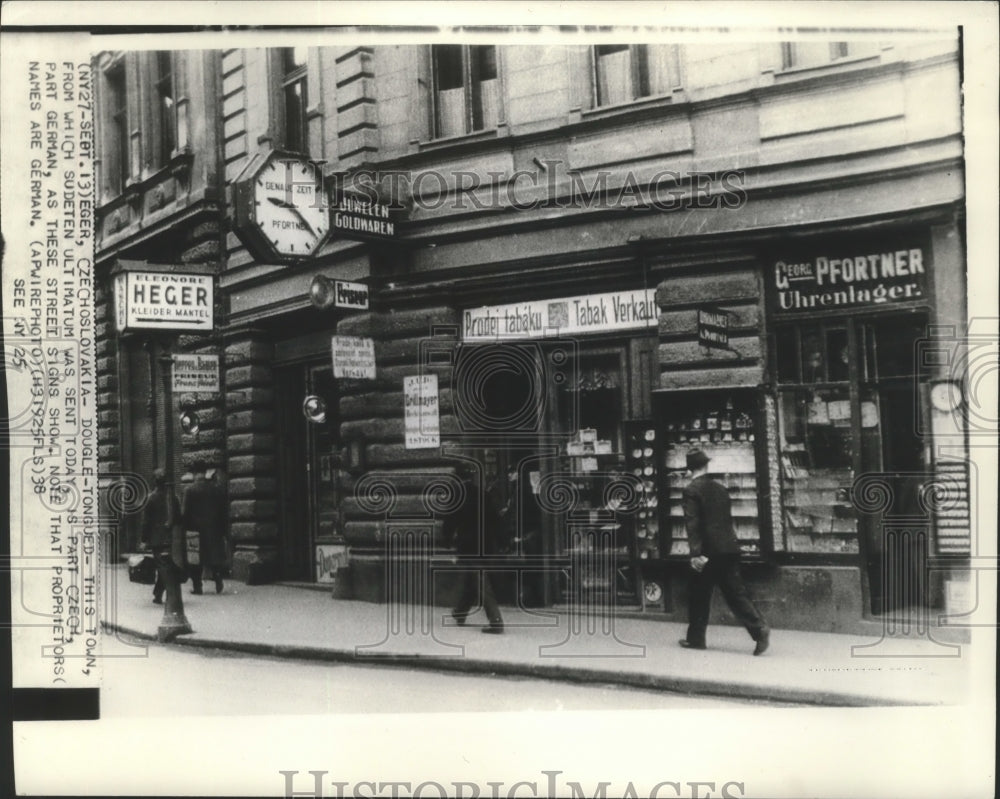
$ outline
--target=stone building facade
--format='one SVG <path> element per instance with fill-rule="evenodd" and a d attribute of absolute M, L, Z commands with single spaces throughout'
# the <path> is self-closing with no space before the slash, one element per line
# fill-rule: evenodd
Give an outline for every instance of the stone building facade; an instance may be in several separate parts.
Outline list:
<path fill-rule="evenodd" d="M 964 430 L 936 387 L 960 382 L 943 362 L 920 361 L 915 353 L 955 346 L 966 320 L 962 124 L 957 39 L 944 40 L 593 45 L 369 44 L 174 53 L 177 141 L 168 161 L 150 157 L 144 125 L 129 127 L 129 180 L 109 183 L 102 198 L 99 276 L 149 263 L 202 269 L 216 280 L 214 330 L 169 340 L 114 333 L 107 287 L 102 302 L 102 455 L 108 471 L 147 472 L 168 450 L 158 442 L 149 461 L 145 442 L 169 439 L 178 479 L 194 456 L 212 455 L 223 469 L 229 489 L 235 577 L 248 581 L 330 581 L 337 595 L 380 601 L 393 594 L 402 562 L 431 563 L 433 601 L 448 601 L 453 550 L 442 533 L 455 466 L 468 458 L 490 483 L 515 467 L 521 488 L 502 485 L 521 509 L 500 591 L 508 603 L 559 605 L 584 584 L 603 589 L 617 607 L 683 614 L 687 543 L 676 505 L 684 449 L 696 444 L 710 450 L 730 488 L 750 578 L 773 624 L 828 631 L 908 606 L 942 606 L 946 584 L 966 575 L 970 540 Z M 303 258 L 270 254 L 248 238 L 237 195 L 258 164 L 275 157 L 312 163 L 334 214 L 345 196 L 391 213 L 391 234 L 366 235 L 341 227 Z M 219 392 L 177 396 L 159 413 L 157 376 L 164 350 L 220 356 Z M 152 117 L 156 88 L 143 90 L 140 77 L 161 62 L 142 53 L 97 57 L 103 75 L 125 66 L 131 120 Z M 436 378 L 437 435 L 430 446 L 412 437 L 410 377 Z M 375 377 L 333 377 L 333 337 L 373 341 Z M 316 277 L 367 286 L 368 309 L 316 307 Z M 607 485 L 625 473 L 640 498 L 601 540 Z M 611 577 L 581 580 L 575 552 L 603 540 Z M 105 98 L 103 170 L 115 162 L 115 111 Z M 419 532 L 420 556 L 397 548 L 403 528 Z M 927 484 L 946 482 L 947 508 L 925 500 Z M 185 411 L 198 416 L 198 432 L 183 432 L 170 422 Z M 302 415 L 307 396 L 322 400 L 323 422 Z M 917 575 L 920 585 L 899 596 L 900 575 Z"/>

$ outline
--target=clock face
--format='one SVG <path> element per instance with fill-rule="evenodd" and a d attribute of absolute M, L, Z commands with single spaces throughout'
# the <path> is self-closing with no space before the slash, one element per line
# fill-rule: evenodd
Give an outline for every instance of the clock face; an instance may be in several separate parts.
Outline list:
<path fill-rule="evenodd" d="M 311 164 L 293 160 L 272 159 L 256 176 L 253 188 L 253 215 L 260 232 L 278 254 L 287 257 L 305 257 L 314 253 L 326 236 L 329 228 L 329 211 L 319 182 Z"/>

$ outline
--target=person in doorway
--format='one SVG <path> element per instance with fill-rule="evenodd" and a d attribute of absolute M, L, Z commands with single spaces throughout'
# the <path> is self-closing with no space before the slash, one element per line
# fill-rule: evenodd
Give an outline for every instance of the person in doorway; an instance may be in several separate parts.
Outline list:
<path fill-rule="evenodd" d="M 686 460 L 692 479 L 683 492 L 683 506 L 690 551 L 690 564 L 694 572 L 691 578 L 689 597 L 689 624 L 686 637 L 679 642 L 683 648 L 705 649 L 713 587 L 718 584 L 731 611 L 746 628 L 756 643 L 753 655 L 761 655 L 769 648 L 770 630 L 749 596 L 739 569 L 740 547 L 733 528 L 730 497 L 726 488 L 707 476 L 710 459 L 700 448 L 687 452 Z"/>
<path fill-rule="evenodd" d="M 162 605 L 165 588 L 165 570 L 174 570 L 180 582 L 181 570 L 172 559 L 173 527 L 181 519 L 181 510 L 176 495 L 168 484 L 164 470 L 156 469 L 153 474 L 154 489 L 150 494 L 142 511 L 141 524 L 141 541 L 142 547 L 149 550 L 156 564 L 157 572 L 153 590 L 153 603 Z"/>
<path fill-rule="evenodd" d="M 464 496 L 460 507 L 446 519 L 446 540 L 450 540 L 455 547 L 460 561 L 465 561 L 470 568 L 461 574 L 458 599 L 451 615 L 459 626 L 463 626 L 479 597 L 481 581 L 482 589 L 482 605 L 489 623 L 481 629 L 485 633 L 500 634 L 504 633 L 504 623 L 495 596 L 489 569 L 473 567 L 480 557 L 491 557 L 497 554 L 497 529 L 504 518 L 495 502 L 495 491 L 481 491 L 477 467 L 463 464 L 460 470 Z M 480 502 L 484 503 L 484 527 L 481 532 L 479 510 Z"/>
<path fill-rule="evenodd" d="M 226 543 L 227 523 L 225 494 L 219 485 L 206 479 L 206 472 L 210 465 L 203 461 L 196 461 L 192 466 L 195 482 L 187 489 L 184 499 L 183 521 L 186 529 L 198 532 L 199 550 L 199 564 L 192 566 L 193 593 L 201 595 L 203 571 L 208 571 L 215 584 L 216 593 L 222 593 L 224 585 L 223 575 L 226 558 Z"/>

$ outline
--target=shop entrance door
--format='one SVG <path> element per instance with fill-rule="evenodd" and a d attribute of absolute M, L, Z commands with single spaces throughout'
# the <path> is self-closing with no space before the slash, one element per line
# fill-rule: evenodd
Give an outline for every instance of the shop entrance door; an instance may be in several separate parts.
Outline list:
<path fill-rule="evenodd" d="M 872 446 L 861 447 L 861 474 L 876 474 L 888 492 L 889 503 L 884 512 L 861 517 L 859 526 L 866 543 L 865 549 L 872 613 L 876 615 L 924 605 L 927 601 L 927 562 L 931 521 L 921 511 L 919 494 L 925 481 L 925 447 L 921 435 L 919 370 L 916 363 L 915 341 L 925 332 L 926 318 L 922 315 L 878 319 L 861 324 L 858 331 L 859 343 L 863 350 L 861 395 L 862 411 L 873 406 L 877 408 L 877 424 L 880 434 Z M 910 519 L 909 524 L 897 520 Z"/>
<path fill-rule="evenodd" d="M 276 372 L 278 420 L 279 534 L 283 578 L 292 580 L 315 581 L 316 577 L 317 544 L 339 543 L 341 531 L 340 519 L 339 406 L 331 365 L 292 366 Z M 303 410 L 303 401 L 310 395 L 321 397 L 324 407 L 323 414 L 308 421 Z"/>
<path fill-rule="evenodd" d="M 307 424 L 307 449 L 306 456 L 309 522 L 309 561 L 314 565 L 320 560 L 316 550 L 321 547 L 328 553 L 328 548 L 342 543 L 341 503 L 341 460 L 339 399 L 330 364 L 309 367 L 307 378 L 307 393 L 321 398 L 325 407 L 324 419 Z M 313 567 L 311 579 L 319 579 L 317 569 Z"/>

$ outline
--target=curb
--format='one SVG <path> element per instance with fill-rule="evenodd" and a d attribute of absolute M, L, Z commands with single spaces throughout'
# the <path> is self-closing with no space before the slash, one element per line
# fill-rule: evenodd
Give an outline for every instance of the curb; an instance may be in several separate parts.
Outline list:
<path fill-rule="evenodd" d="M 934 706 L 934 703 L 900 700 L 886 700 L 866 695 L 793 688 L 729 683 L 686 677 L 623 672 L 604 669 L 487 660 L 480 658 L 447 658 L 433 655 L 393 654 L 359 656 L 353 649 L 271 644 L 188 636 L 175 637 L 169 644 L 198 649 L 213 649 L 286 659 L 409 668 L 440 672 L 496 675 L 588 684 L 600 683 L 689 695 L 745 699 L 778 703 L 803 704 L 825 707 L 867 707 Z M 120 625 L 103 622 L 104 630 L 130 635 L 140 639 L 158 643 L 157 636 Z"/>

